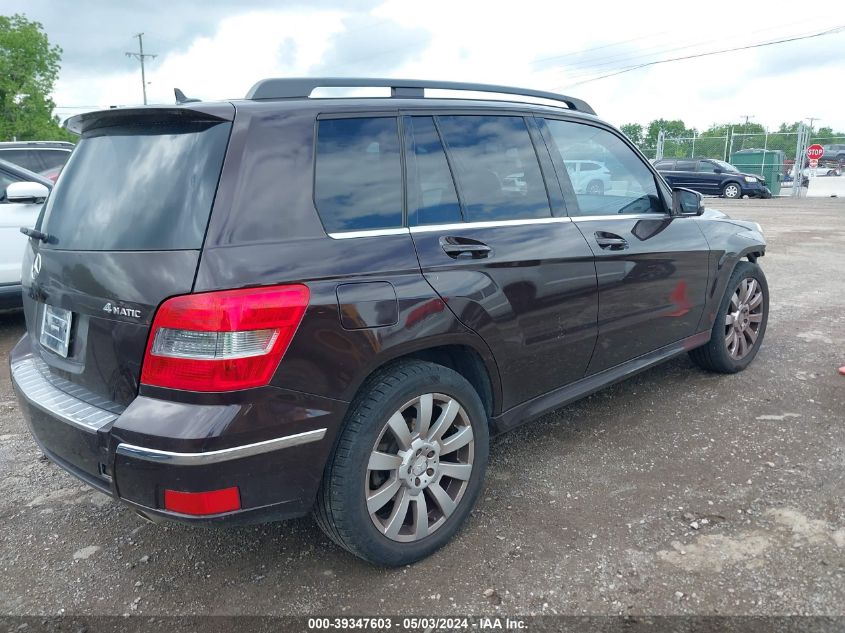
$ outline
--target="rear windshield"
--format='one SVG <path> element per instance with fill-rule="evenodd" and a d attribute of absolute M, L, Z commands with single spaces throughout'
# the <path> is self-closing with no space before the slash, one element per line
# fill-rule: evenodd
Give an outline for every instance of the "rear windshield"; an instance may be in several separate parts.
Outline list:
<path fill-rule="evenodd" d="M 48 247 L 63 250 L 174 250 L 197 249 L 201 247 L 216 190 L 231 127 L 231 123 L 179 123 L 154 126 L 140 125 L 104 128 L 85 135 L 78 145 L 47 202 L 41 229 L 52 237 Z"/>

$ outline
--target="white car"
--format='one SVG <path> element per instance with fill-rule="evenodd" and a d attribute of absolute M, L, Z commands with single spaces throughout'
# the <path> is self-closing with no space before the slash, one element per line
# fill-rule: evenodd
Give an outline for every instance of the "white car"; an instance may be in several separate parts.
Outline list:
<path fill-rule="evenodd" d="M 591 160 L 563 160 L 576 194 L 603 195 L 607 190 L 611 189 L 611 173 L 603 163 Z"/>
<path fill-rule="evenodd" d="M 31 228 L 35 226 L 41 208 L 53 184 L 49 180 L 30 171 L 6 161 L 0 160 L 0 309 L 19 307 L 22 303 L 21 264 L 28 237 L 19 232 L 21 227 Z"/>

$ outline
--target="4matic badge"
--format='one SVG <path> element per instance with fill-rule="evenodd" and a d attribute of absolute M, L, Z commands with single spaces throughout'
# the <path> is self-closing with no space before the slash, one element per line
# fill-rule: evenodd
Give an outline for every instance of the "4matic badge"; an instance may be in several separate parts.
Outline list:
<path fill-rule="evenodd" d="M 141 317 L 141 310 L 136 309 L 121 307 L 111 302 L 107 302 L 102 310 L 116 316 L 122 316 L 140 319 Z"/>

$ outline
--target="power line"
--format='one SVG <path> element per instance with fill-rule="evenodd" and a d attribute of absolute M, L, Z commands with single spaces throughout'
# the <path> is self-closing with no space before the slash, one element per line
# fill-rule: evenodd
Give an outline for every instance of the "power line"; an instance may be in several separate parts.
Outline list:
<path fill-rule="evenodd" d="M 732 52 L 764 47 L 819 37 L 839 32 L 845 30 L 845 24 L 828 30 L 811 34 L 776 40 L 719 50 L 673 58 L 649 62 L 622 69 L 618 71 L 574 83 L 564 88 L 558 87 L 552 90 L 567 89 L 595 81 L 623 74 L 647 67 L 678 61 L 693 59 Z"/>
<path fill-rule="evenodd" d="M 149 58 L 153 59 L 158 56 L 155 54 L 144 53 L 143 48 L 143 33 L 139 33 L 134 36 L 138 38 L 139 44 L 139 53 L 131 52 L 127 52 L 124 54 L 128 57 L 134 57 L 140 61 L 143 96 L 143 101 L 144 105 L 147 105 L 146 83 L 145 76 L 145 58 L 149 57 Z"/>

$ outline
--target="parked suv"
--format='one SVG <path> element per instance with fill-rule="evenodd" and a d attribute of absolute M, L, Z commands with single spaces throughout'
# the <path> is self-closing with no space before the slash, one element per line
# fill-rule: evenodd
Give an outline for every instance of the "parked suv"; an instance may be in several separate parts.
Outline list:
<path fill-rule="evenodd" d="M 74 147 L 73 143 L 58 141 L 22 141 L 20 142 L 0 142 L 0 159 L 16 164 L 36 173 L 50 172 L 61 169 L 68 159 Z M 57 178 L 51 178 L 54 183 Z"/>
<path fill-rule="evenodd" d="M 823 153 L 822 160 L 831 161 L 835 160 L 839 163 L 845 163 L 845 144 L 831 144 L 823 146 Z"/>
<path fill-rule="evenodd" d="M 764 181 L 759 175 L 742 173 L 732 165 L 724 161 L 712 159 L 657 160 L 654 165 L 671 186 L 687 188 L 709 195 L 719 195 L 729 198 L 740 198 L 744 196 L 770 198 L 771 194 Z"/>
<path fill-rule="evenodd" d="M 686 351 L 703 368 L 728 373 L 742 371 L 755 357 L 765 334 L 769 300 L 765 276 L 756 262 L 767 247 L 758 225 L 703 209 L 699 193 L 670 188 L 630 142 L 577 98 L 497 86 L 403 80 L 271 79 L 256 83 L 245 100 L 120 109 L 80 114 L 67 122 L 82 138 L 49 200 L 23 262 L 27 333 L 10 354 L 13 384 L 36 441 L 51 461 L 150 518 L 217 525 L 300 516 L 313 510 L 320 525 L 337 544 L 374 563 L 397 566 L 423 558 L 447 542 L 467 518 L 482 488 L 491 437 Z M 614 188 L 600 194 L 575 191 L 563 159 L 613 164 Z M 323 86 L 389 86 L 392 97 L 312 99 L 311 90 Z M 514 101 L 426 98 L 425 88 L 509 93 Z M 522 95 L 555 100 L 560 107 L 519 102 Z"/>

